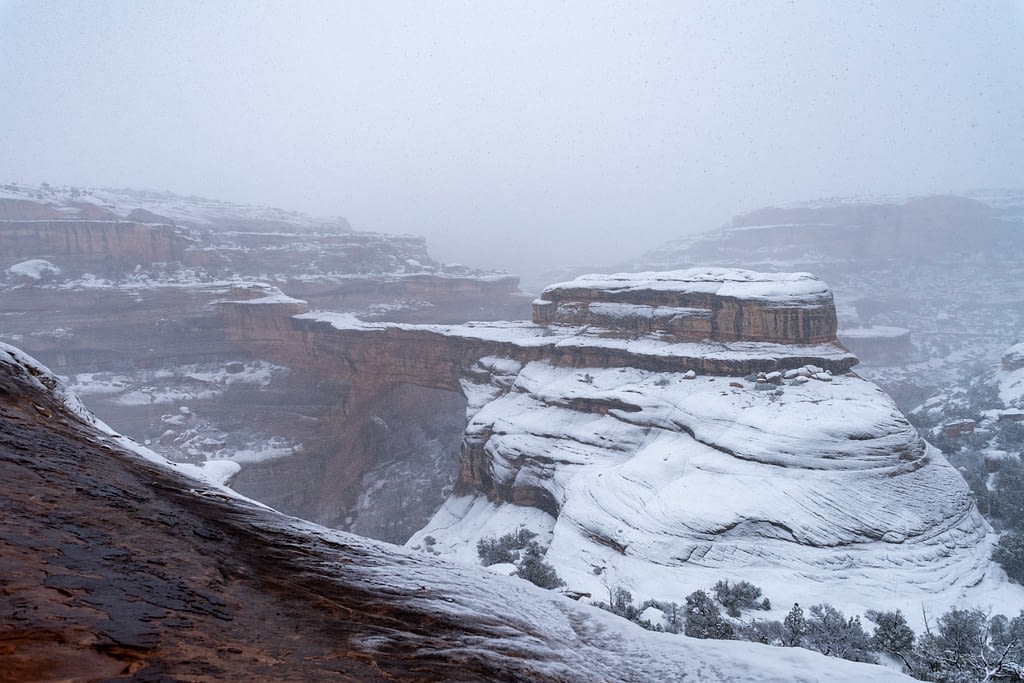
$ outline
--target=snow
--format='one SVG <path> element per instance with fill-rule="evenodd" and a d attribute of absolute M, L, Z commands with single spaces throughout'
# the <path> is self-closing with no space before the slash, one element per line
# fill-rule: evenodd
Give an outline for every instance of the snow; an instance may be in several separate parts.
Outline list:
<path fill-rule="evenodd" d="M 998 380 L 999 392 L 1000 399 L 1007 407 L 1019 407 L 1024 408 L 1024 368 L 1020 368 L 1010 371 L 1000 370 L 995 373 Z"/>
<path fill-rule="evenodd" d="M 29 278 L 35 280 L 39 280 L 44 277 L 60 275 L 61 269 L 49 261 L 42 259 L 31 259 L 14 264 L 8 268 L 8 272 L 12 275 L 17 275 Z"/>
<path fill-rule="evenodd" d="M 674 291 L 681 293 L 699 293 L 772 303 L 800 303 L 831 295 L 828 285 L 809 273 L 767 273 L 735 268 L 705 268 L 670 271 L 653 271 L 636 273 L 596 274 L 583 275 L 571 281 L 555 284 L 545 288 L 544 292 L 550 299 L 561 290 L 585 288 L 591 290 L 606 290 L 610 292 Z"/>
<path fill-rule="evenodd" d="M 847 328 L 840 331 L 839 336 L 852 339 L 898 338 L 910 335 L 910 330 L 901 327 L 889 326 L 871 326 L 873 327 L 853 328 Z"/>
<path fill-rule="evenodd" d="M 706 309 L 665 306 L 655 306 L 606 302 L 593 302 L 588 305 L 588 310 L 595 315 L 612 319 L 653 318 L 672 318 L 676 316 L 691 317 L 710 317 L 710 311 Z"/>
<path fill-rule="evenodd" d="M 268 386 L 274 376 L 285 371 L 282 367 L 262 361 L 252 361 L 238 362 L 242 369 L 235 373 L 227 369 L 232 363 L 180 365 L 174 371 L 164 370 L 142 370 L 129 373 L 80 373 L 68 377 L 66 381 L 79 395 L 106 395 L 112 403 L 125 406 L 164 405 L 174 405 L 192 401 L 213 399 L 233 385 Z"/>
<path fill-rule="evenodd" d="M 386 587 L 389 592 L 411 595 L 418 606 L 468 624 L 486 620 L 509 627 L 502 636 L 478 636 L 473 646 L 490 653 L 512 653 L 513 657 L 530 659 L 542 675 L 557 680 L 648 681 L 682 679 L 712 683 L 729 681 L 846 682 L 912 680 L 888 668 L 828 658 L 801 648 L 775 648 L 749 642 L 698 640 L 675 634 L 650 632 L 607 612 L 540 589 L 519 578 L 497 575 L 484 568 L 445 563 L 430 555 L 384 545 L 297 521 L 288 526 L 288 532 L 313 535 L 386 560 L 358 569 L 353 578 L 373 586 Z M 385 633 L 378 638 L 360 643 L 387 652 L 389 644 Z"/>
<path fill-rule="evenodd" d="M 428 333 L 470 340 L 500 342 L 523 348 L 551 347 L 569 349 L 599 349 L 620 351 L 640 359 L 647 357 L 663 359 L 733 361 L 771 358 L 781 363 L 788 363 L 792 359 L 813 357 L 851 365 L 856 364 L 856 357 L 837 343 L 808 344 L 804 345 L 757 342 L 680 342 L 654 335 L 635 338 L 619 338 L 604 336 L 606 331 L 599 328 L 586 328 L 556 325 L 544 326 L 526 322 L 510 322 L 504 321 L 455 325 L 425 325 L 364 321 L 351 314 L 319 311 L 314 311 L 292 316 L 296 319 L 323 322 L 339 330 L 355 330 L 384 333 L 390 331 Z"/>
<path fill-rule="evenodd" d="M 1011 584 L 989 558 L 995 537 L 975 508 L 963 481 L 937 450 L 924 443 L 886 395 L 870 383 L 853 376 L 832 376 L 807 366 L 790 382 L 762 391 L 738 377 L 700 377 L 687 382 L 682 374 L 656 373 L 630 368 L 561 368 L 539 360 L 523 367 L 510 391 L 484 406 L 471 420 L 464 439 L 488 456 L 488 473 L 499 488 L 546 492 L 558 508 L 556 517 L 532 507 L 495 503 L 482 496 L 452 496 L 410 544 L 432 535 L 438 552 L 469 563 L 477 562 L 475 544 L 479 538 L 507 533 L 523 525 L 551 540 L 546 556 L 573 590 L 604 596 L 608 586 L 627 587 L 638 601 L 649 598 L 682 602 L 686 595 L 724 578 L 755 582 L 783 612 L 794 603 L 830 602 L 851 615 L 870 609 L 902 609 L 912 620 L 926 603 L 934 614 L 963 601 L 997 601 L 1011 611 L 1024 606 L 1024 590 Z"/>
<path fill-rule="evenodd" d="M 106 209 L 124 218 L 135 209 L 143 209 L 176 222 L 201 226 L 207 226 L 222 222 L 277 222 L 296 228 L 311 230 L 329 229 L 348 229 L 347 221 L 339 217 L 317 218 L 297 212 L 262 206 L 245 205 L 193 196 L 184 197 L 162 192 L 116 189 L 74 188 L 62 186 L 7 185 L 0 188 L 0 197 L 31 200 L 59 209 L 71 214 L 80 211 L 72 204 L 89 204 Z"/>

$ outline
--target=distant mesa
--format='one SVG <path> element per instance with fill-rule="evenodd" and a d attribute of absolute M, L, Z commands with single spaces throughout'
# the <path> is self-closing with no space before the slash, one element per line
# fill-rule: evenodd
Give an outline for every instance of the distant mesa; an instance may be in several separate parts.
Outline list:
<path fill-rule="evenodd" d="M 836 316 L 832 294 L 824 283 L 808 273 L 759 273 L 742 269 L 696 268 L 680 271 L 606 275 L 586 275 L 572 281 L 547 287 L 533 305 L 533 322 L 543 325 L 553 324 L 602 327 L 621 334 L 660 334 L 679 342 L 714 341 L 724 342 L 751 341 L 793 344 L 813 344 L 836 341 Z"/>

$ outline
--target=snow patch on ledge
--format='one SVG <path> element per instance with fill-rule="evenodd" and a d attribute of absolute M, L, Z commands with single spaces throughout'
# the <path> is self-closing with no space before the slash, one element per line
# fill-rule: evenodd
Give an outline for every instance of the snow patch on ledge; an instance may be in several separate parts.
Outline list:
<path fill-rule="evenodd" d="M 544 293 L 581 287 L 619 292 L 628 291 L 674 291 L 682 293 L 696 293 L 776 303 L 790 302 L 797 303 L 810 298 L 817 298 L 831 294 L 828 286 L 814 275 L 805 272 L 787 273 L 767 273 L 735 268 L 694 268 L 686 270 L 584 275 L 573 280 L 552 285 L 544 289 Z"/>

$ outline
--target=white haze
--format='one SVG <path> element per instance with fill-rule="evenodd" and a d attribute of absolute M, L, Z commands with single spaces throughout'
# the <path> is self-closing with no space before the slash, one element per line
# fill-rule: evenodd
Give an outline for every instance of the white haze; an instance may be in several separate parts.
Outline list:
<path fill-rule="evenodd" d="M 350 218 L 356 229 L 425 234 L 439 259 L 529 271 L 562 264 L 596 264 L 634 255 L 663 240 L 720 225 L 734 213 L 768 204 L 836 195 L 928 193 L 1016 185 L 1024 178 L 1024 13 L 1021 2 L 661 2 L 61 2 L 0 0 L 0 180 L 166 190 Z"/>

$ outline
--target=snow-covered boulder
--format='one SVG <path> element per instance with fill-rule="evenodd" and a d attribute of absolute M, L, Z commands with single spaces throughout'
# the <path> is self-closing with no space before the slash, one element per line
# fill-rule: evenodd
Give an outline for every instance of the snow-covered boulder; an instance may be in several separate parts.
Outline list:
<path fill-rule="evenodd" d="M 34 281 L 49 280 L 58 277 L 61 273 L 61 269 L 50 261 L 43 259 L 31 259 L 19 262 L 9 267 L 7 271 L 11 277 L 28 281 Z"/>

